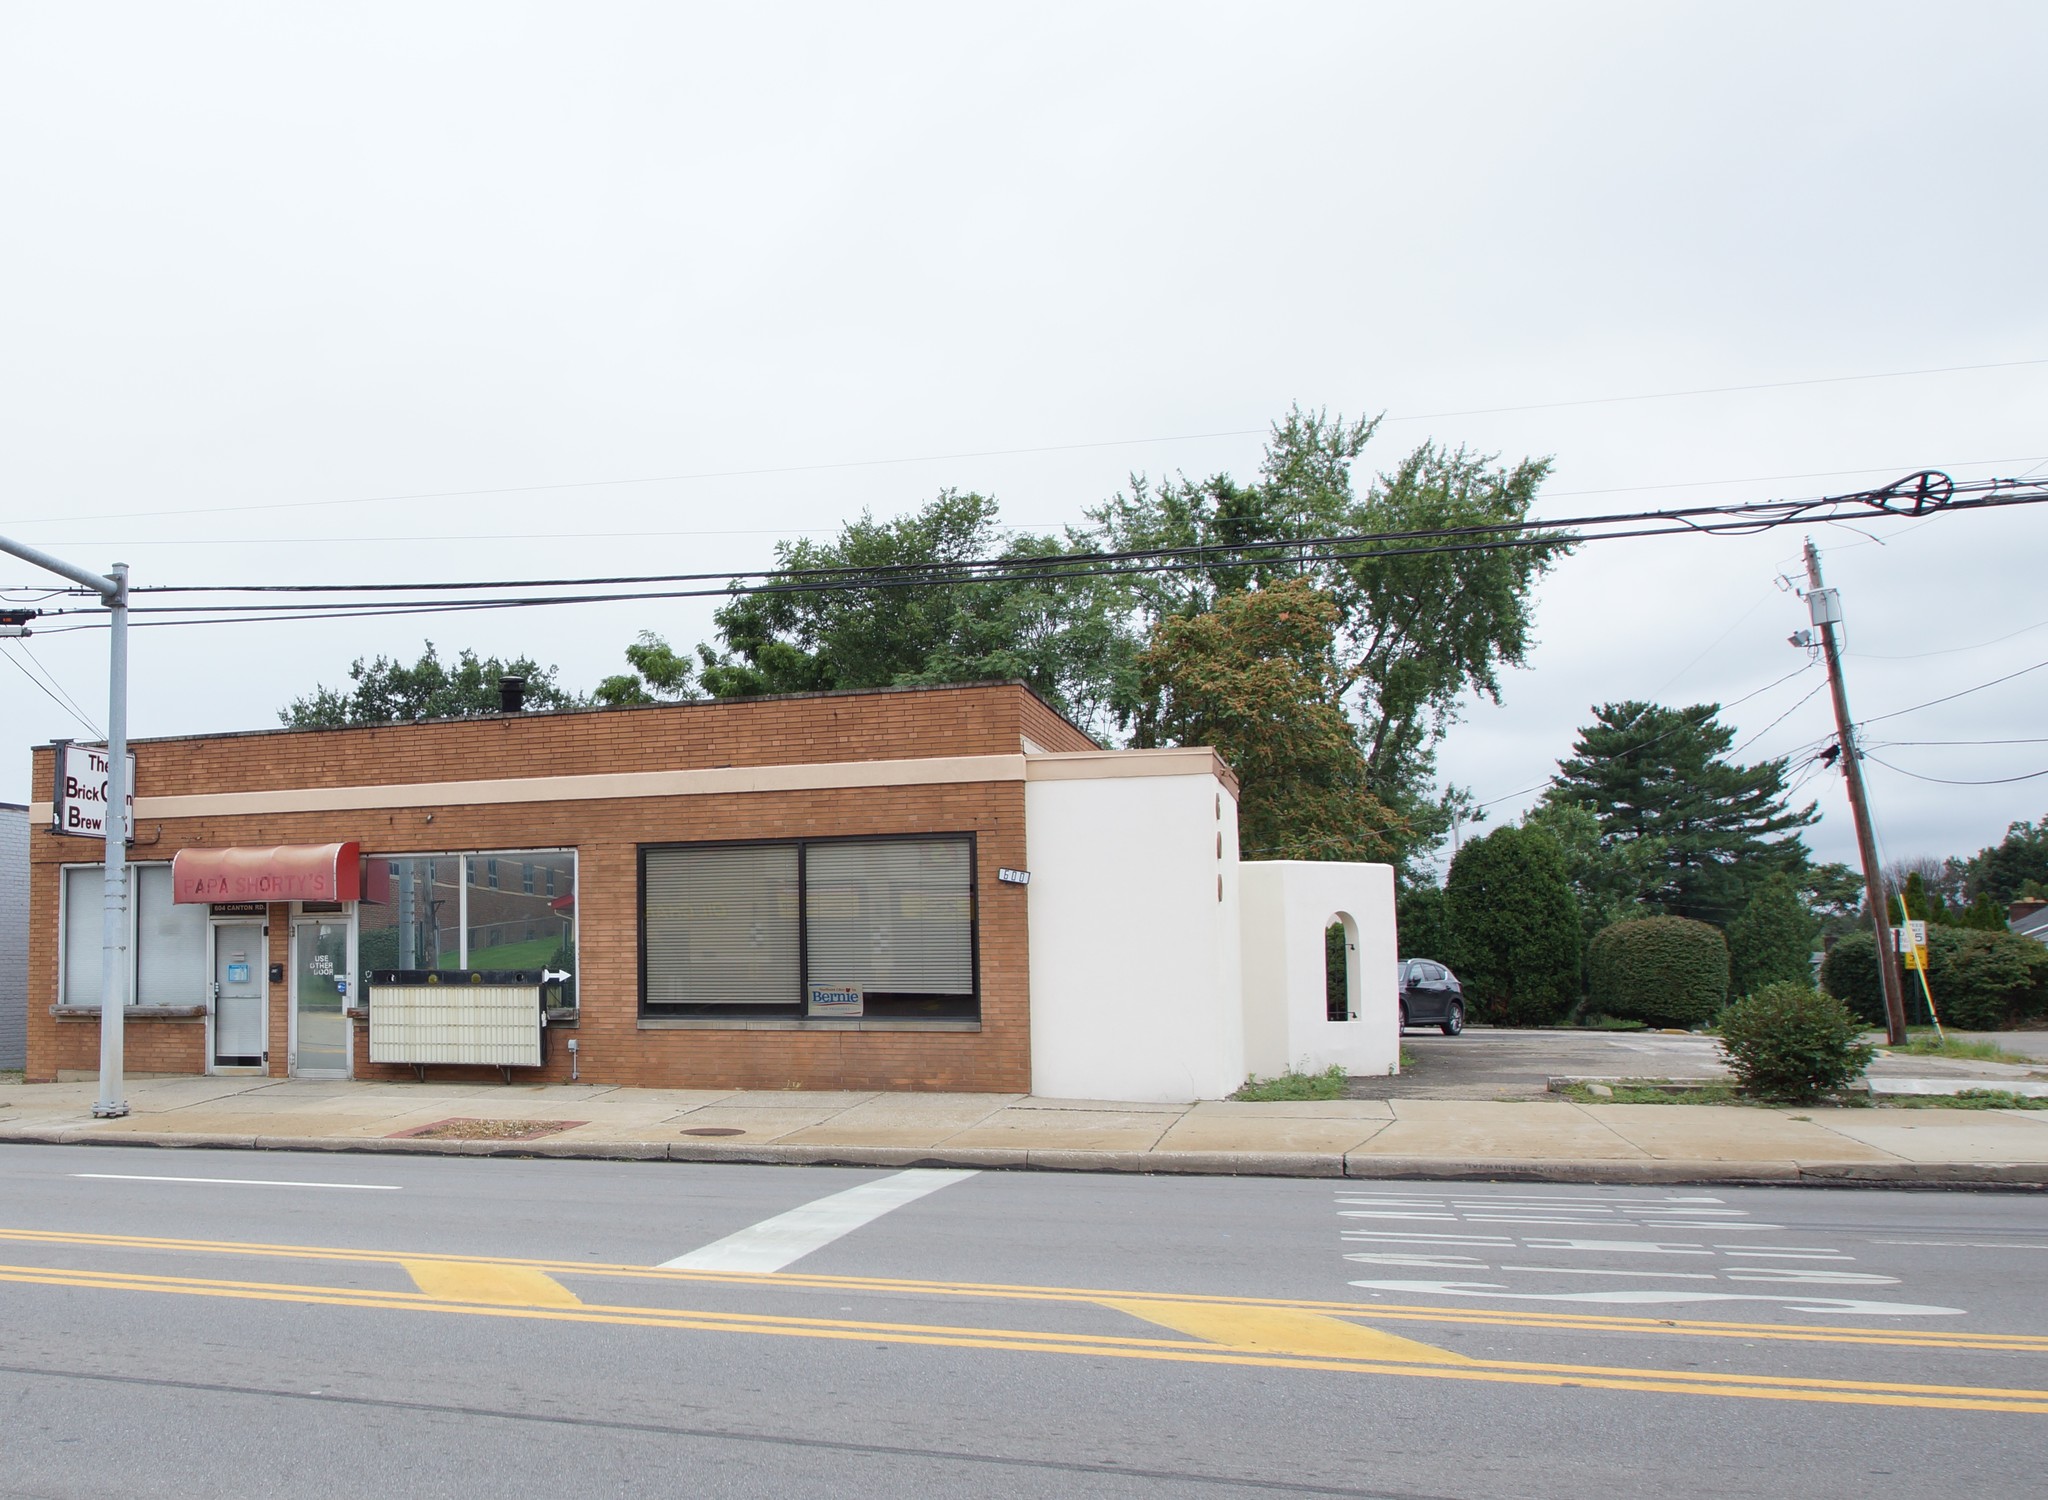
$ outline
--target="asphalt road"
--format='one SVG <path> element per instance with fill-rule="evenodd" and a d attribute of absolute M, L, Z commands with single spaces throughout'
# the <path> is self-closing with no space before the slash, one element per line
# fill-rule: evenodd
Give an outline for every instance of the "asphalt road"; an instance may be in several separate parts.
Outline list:
<path fill-rule="evenodd" d="M 16 1146 L 0 1148 L 0 1489 L 1 1496 L 890 1496 L 1583 1496 L 1645 1493 L 1728 1496 L 2036 1495 L 2048 1416 L 2048 1199 L 2020 1195 L 1561 1187 L 849 1170 Z"/>

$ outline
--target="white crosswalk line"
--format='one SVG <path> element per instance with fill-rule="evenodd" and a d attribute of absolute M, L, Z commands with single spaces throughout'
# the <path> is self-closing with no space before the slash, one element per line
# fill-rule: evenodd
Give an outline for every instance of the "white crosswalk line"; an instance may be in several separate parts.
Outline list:
<path fill-rule="evenodd" d="M 970 1169 L 911 1169 L 839 1192 L 760 1222 L 682 1256 L 662 1263 L 660 1268 L 772 1274 L 895 1209 L 977 1173 Z"/>

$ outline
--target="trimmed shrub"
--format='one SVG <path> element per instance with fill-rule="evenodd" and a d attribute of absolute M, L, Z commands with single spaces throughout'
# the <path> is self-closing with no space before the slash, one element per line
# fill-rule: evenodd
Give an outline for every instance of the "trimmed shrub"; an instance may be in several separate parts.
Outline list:
<path fill-rule="evenodd" d="M 1766 1100 L 1800 1102 L 1842 1087 L 1862 1075 L 1874 1051 L 1859 1041 L 1864 1025 L 1842 1002 L 1800 983 L 1774 983 L 1727 1007 L 1720 1019 L 1721 1046 L 1744 1091 Z"/>
<path fill-rule="evenodd" d="M 1728 997 L 1729 951 L 1720 931 L 1709 924 L 1679 917 L 1649 917 L 1614 923 L 1597 934 L 1588 951 L 1589 1009 L 1609 1016 L 1641 1020 L 1650 1025 L 1696 1027 L 1711 1021 Z"/>
<path fill-rule="evenodd" d="M 1928 929 L 1929 966 L 1926 979 L 1944 1024 L 1965 1030 L 1991 1030 L 2048 1013 L 2048 947 L 2018 935 L 1933 924 Z M 1861 931 L 1838 940 L 1822 967 L 1822 986 L 1871 1026 L 1882 1026 L 1885 1020 L 1873 934 Z M 1911 1024 L 1925 1024 L 1930 1018 L 1918 975 L 1904 970 L 1906 1017 Z"/>
<path fill-rule="evenodd" d="M 1581 941 L 1577 903 L 1568 882 L 1562 850 L 1547 832 L 1505 825 L 1464 845 L 1450 866 L 1444 894 L 1447 961 L 1460 977 L 1469 1017 L 1496 1025 L 1538 1026 L 1556 1023 L 1578 999 Z"/>
<path fill-rule="evenodd" d="M 1811 986 L 1812 978 L 1811 959 L 1820 927 L 1786 875 L 1775 872 L 1757 886 L 1740 914 L 1725 930 L 1731 965 L 1731 992 L 1738 996 L 1753 993 L 1767 984 L 1785 982 Z"/>

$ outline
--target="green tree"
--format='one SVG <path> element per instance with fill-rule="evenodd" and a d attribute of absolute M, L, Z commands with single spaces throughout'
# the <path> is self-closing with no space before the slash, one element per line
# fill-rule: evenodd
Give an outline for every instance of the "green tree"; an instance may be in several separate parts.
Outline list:
<path fill-rule="evenodd" d="M 499 713 L 501 676 L 514 675 L 525 679 L 525 703 L 529 708 L 545 710 L 583 707 L 584 700 L 559 685 L 555 666 L 542 667 L 526 656 L 507 661 L 494 656 L 481 658 L 465 647 L 453 663 L 443 663 L 431 641 L 426 643 L 419 661 L 409 666 L 381 655 L 371 660 L 357 659 L 348 670 L 353 686 L 343 689 L 317 686 L 315 692 L 279 711 L 280 721 L 290 728 L 326 728 L 444 718 L 473 717 Z"/>
<path fill-rule="evenodd" d="M 650 631 L 641 631 L 636 642 L 624 650 L 632 672 L 603 678 L 592 697 L 605 706 L 690 701 L 698 696 L 691 684 L 693 665 L 688 657 L 674 651 L 664 639 Z"/>
<path fill-rule="evenodd" d="M 1103 732 L 1114 720 L 1114 703 L 1131 700 L 1137 642 L 1114 579 L 1077 573 L 1060 539 L 1000 532 L 996 500 L 949 489 L 914 514 L 879 523 L 866 513 L 831 542 L 777 543 L 778 577 L 768 589 L 736 596 L 714 614 L 721 644 L 698 648 L 697 682 L 713 697 L 1010 679 L 1023 680 L 1083 727 Z M 970 565 L 1000 563 L 998 580 L 978 577 Z M 642 634 L 640 650 L 667 650 L 660 637 Z M 631 678 L 607 680 L 620 692 L 632 692 Z"/>
<path fill-rule="evenodd" d="M 1582 942 L 1579 912 L 1566 875 L 1565 858 L 1554 839 L 1540 829 L 1505 826 L 1465 844 L 1451 863 L 1444 891 L 1450 953 L 1447 960 L 1458 974 L 1473 1018 L 1499 1025 L 1538 1026 L 1558 1022 L 1579 998 Z"/>
<path fill-rule="evenodd" d="M 1725 930 L 1730 955 L 1732 993 L 1738 997 L 1752 994 L 1772 983 L 1785 982 L 1809 989 L 1813 983 L 1812 957 L 1819 932 L 1818 924 L 1789 877 L 1778 871 L 1757 885 L 1739 916 Z"/>
<path fill-rule="evenodd" d="M 1211 612 L 1163 620 L 1137 663 L 1144 689 L 1158 707 L 1147 736 L 1165 744 L 1210 744 L 1234 768 L 1240 781 L 1239 840 L 1248 858 L 1380 861 L 1389 857 L 1401 829 L 1389 810 L 1371 793 L 1353 726 L 1333 702 L 1329 689 L 1335 604 L 1304 580 L 1291 580 L 1222 598 Z"/>
<path fill-rule="evenodd" d="M 2003 905 L 2030 893 L 2029 887 L 2048 886 L 2048 814 L 2036 821 L 2014 821 L 1999 844 L 1983 849 L 1968 863 L 1965 893 L 1973 901 L 1985 895 Z"/>
<path fill-rule="evenodd" d="M 1743 767 L 1726 759 L 1735 732 L 1718 722 L 1718 704 L 1675 709 L 1630 700 L 1596 707 L 1594 723 L 1581 729 L 1572 757 L 1560 763 L 1559 777 L 1545 800 L 1583 805 L 1598 818 L 1603 846 L 1656 842 L 1662 847 L 1641 900 L 1659 912 L 1722 924 L 1734 919 L 1746 903 L 1752 887 L 1775 871 L 1795 875 L 1806 865 L 1807 849 L 1794 831 L 1817 821 L 1814 806 L 1789 810 L 1783 759 Z"/>
<path fill-rule="evenodd" d="M 1449 951 L 1448 916 L 1445 893 L 1442 888 L 1434 885 L 1413 885 L 1401 891 L 1397 899 L 1397 933 L 1400 954 L 1405 957 L 1427 957 L 1443 961 Z"/>
<path fill-rule="evenodd" d="M 1522 817 L 1523 826 L 1542 830 L 1556 840 L 1565 859 L 1565 868 L 1581 912 L 1582 934 L 1586 941 L 1611 924 L 1643 913 L 1640 903 L 1644 892 L 1660 879 L 1663 845 L 1656 837 L 1624 841 L 1603 839 L 1599 821 L 1588 806 L 1569 802 L 1542 802 Z"/>
<path fill-rule="evenodd" d="M 1504 467 L 1493 456 L 1424 444 L 1358 494 L 1351 471 L 1377 427 L 1376 420 L 1347 421 L 1296 407 L 1273 427 L 1258 480 L 1245 484 L 1221 474 L 1197 482 L 1180 477 L 1156 485 L 1135 476 L 1128 490 L 1091 512 L 1093 544 L 1106 551 L 1226 545 L 1253 549 L 1214 564 L 1134 579 L 1127 587 L 1141 617 L 1150 623 L 1203 613 L 1231 594 L 1299 575 L 1311 579 L 1337 606 L 1328 690 L 1358 725 L 1369 790 L 1408 821 L 1416 847 L 1431 847 L 1450 825 L 1446 805 L 1431 795 L 1435 749 L 1468 693 L 1498 700 L 1501 669 L 1523 664 L 1529 644 L 1534 584 L 1571 546 L 1563 534 L 1510 532 L 1527 519 L 1549 461 L 1529 459 Z M 1304 561 L 1303 540 L 1370 533 L 1391 536 L 1456 528 L 1476 543 L 1515 537 L 1517 546 L 1428 553 L 1387 544 L 1322 550 L 1317 561 Z M 1141 734 L 1150 704 L 1135 708 Z"/>
<path fill-rule="evenodd" d="M 1844 863 L 1809 864 L 1795 874 L 1795 882 L 1803 901 L 1819 922 L 1823 941 L 1832 942 L 1855 931 L 1863 930 L 1868 924 L 1862 911 L 1863 879 Z"/>

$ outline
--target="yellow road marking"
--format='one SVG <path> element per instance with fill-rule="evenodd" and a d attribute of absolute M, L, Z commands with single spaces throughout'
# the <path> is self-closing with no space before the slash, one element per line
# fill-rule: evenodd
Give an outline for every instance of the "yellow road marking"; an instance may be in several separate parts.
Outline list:
<path fill-rule="evenodd" d="M 419 1293 L 188 1279 L 131 1273 L 91 1272 L 0 1266 L 0 1282 L 303 1304 L 712 1332 L 1070 1355 L 1471 1381 L 1530 1386 L 1571 1387 L 1835 1404 L 2048 1415 L 2048 1390 L 1846 1381 L 1777 1376 L 1473 1360 L 1428 1362 L 1301 1356 L 1169 1341 L 932 1325 L 875 1323 L 623 1306 L 541 1304 L 522 1306 L 476 1301 L 450 1302 Z"/>
<path fill-rule="evenodd" d="M 1124 1290 L 820 1275 L 788 1272 L 764 1274 L 673 1270 L 645 1266 L 504 1257 L 491 1260 L 494 1265 L 529 1268 L 547 1274 L 938 1297 L 1076 1303 L 1156 1301 L 1236 1307 L 1290 1309 L 1375 1320 L 1559 1331 L 1602 1332 L 1992 1352 L 2048 1353 L 2048 1335 L 1898 1327 L 1862 1327 L 1655 1318 L 1601 1313 L 1261 1298 L 1197 1293 L 1159 1294 Z M 0 1229 L 0 1241 L 130 1250 L 165 1251 L 364 1264 L 478 1264 L 478 1257 L 436 1252 L 381 1251 L 361 1248 L 215 1241 L 63 1231 Z"/>
<path fill-rule="evenodd" d="M 1104 1299 L 1102 1305 L 1209 1342 L 1235 1349 L 1285 1354 L 1445 1364 L 1472 1363 L 1465 1356 L 1324 1314 L 1288 1309 L 1149 1299 Z"/>
<path fill-rule="evenodd" d="M 405 1260 L 400 1263 L 419 1288 L 428 1295 L 441 1300 L 492 1303 L 520 1306 L 580 1306 L 582 1300 L 548 1275 L 529 1267 L 490 1263 L 463 1264 L 439 1261 Z"/>

